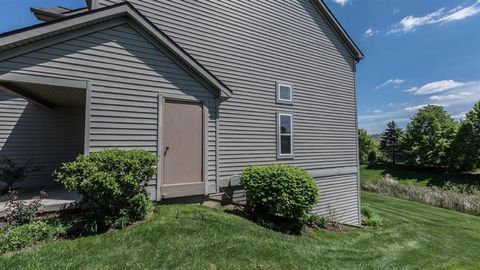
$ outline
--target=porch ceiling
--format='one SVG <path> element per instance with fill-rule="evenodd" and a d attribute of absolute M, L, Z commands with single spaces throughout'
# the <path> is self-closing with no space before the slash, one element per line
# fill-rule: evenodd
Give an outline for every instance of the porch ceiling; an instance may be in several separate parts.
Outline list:
<path fill-rule="evenodd" d="M 86 84 L 64 79 L 51 79 L 43 77 L 27 76 L 10 76 L 2 75 L 0 78 L 0 90 L 6 91 L 18 96 L 21 96 L 29 101 L 51 109 L 57 106 L 85 106 L 86 88 Z"/>
<path fill-rule="evenodd" d="M 8 83 L 0 83 L 0 85 L 5 86 L 10 89 L 14 91 L 16 89 L 21 91 L 28 95 L 33 97 L 33 96 L 43 100 L 55 106 L 83 106 L 85 103 L 85 89 L 72 88 L 63 86 L 57 86 L 37 84 L 30 83 L 16 82 L 12 82 Z"/>

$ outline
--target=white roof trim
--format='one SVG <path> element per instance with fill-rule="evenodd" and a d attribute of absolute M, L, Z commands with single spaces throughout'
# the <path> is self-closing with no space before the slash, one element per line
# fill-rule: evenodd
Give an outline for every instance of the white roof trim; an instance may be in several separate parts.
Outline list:
<path fill-rule="evenodd" d="M 364 56 L 362 52 L 348 34 L 324 2 L 323 0 L 311 0 L 325 19 L 330 26 L 347 47 L 354 58 L 358 61 L 364 58 Z"/>

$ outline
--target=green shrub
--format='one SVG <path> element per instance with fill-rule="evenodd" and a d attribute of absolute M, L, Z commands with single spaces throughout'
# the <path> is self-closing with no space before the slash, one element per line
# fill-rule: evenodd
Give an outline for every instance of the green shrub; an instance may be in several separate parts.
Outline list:
<path fill-rule="evenodd" d="M 4 253 L 8 251 L 13 251 L 18 250 L 24 247 L 30 246 L 37 243 L 58 238 L 66 234 L 66 228 L 59 223 L 50 223 L 43 221 L 36 221 L 31 223 L 18 226 L 11 226 L 4 228 L 0 232 L 0 253 Z"/>
<path fill-rule="evenodd" d="M 327 227 L 331 222 L 328 216 L 324 215 L 310 214 L 306 220 L 307 225 L 311 226 L 309 227 L 327 228 Z"/>
<path fill-rule="evenodd" d="M 380 218 L 368 204 L 362 204 L 361 207 L 361 213 L 362 217 L 361 222 L 363 226 L 379 227 L 382 226 L 382 222 Z"/>
<path fill-rule="evenodd" d="M 132 150 L 128 151 L 116 149 L 109 149 L 80 156 L 73 162 L 65 163 L 62 168 L 54 173 L 57 182 L 62 183 L 68 190 L 77 192 L 82 195 L 82 200 L 85 201 L 96 216 L 99 227 L 106 226 L 122 227 L 132 222 L 144 219 L 148 211 L 151 207 L 151 202 L 148 197 L 146 190 L 146 185 L 156 172 L 157 158 L 155 155 L 143 150 Z"/>
<path fill-rule="evenodd" d="M 300 168 L 286 165 L 271 165 L 269 166 L 253 166 L 246 168 L 241 177 L 241 184 L 245 189 L 247 201 L 247 206 L 253 213 L 262 215 L 279 216 L 296 220 L 301 220 L 307 217 L 312 208 L 319 198 L 319 189 L 313 178 L 304 170 Z"/>

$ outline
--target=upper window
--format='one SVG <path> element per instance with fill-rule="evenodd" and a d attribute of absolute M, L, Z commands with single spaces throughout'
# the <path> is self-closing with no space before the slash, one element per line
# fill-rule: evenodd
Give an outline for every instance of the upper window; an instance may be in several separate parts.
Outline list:
<path fill-rule="evenodd" d="M 283 103 L 292 104 L 293 102 L 293 90 L 292 86 L 289 84 L 281 83 L 277 83 L 277 103 Z"/>
<path fill-rule="evenodd" d="M 278 120 L 277 148 L 278 158 L 289 158 L 293 157 L 293 115 L 290 113 L 278 113 Z"/>

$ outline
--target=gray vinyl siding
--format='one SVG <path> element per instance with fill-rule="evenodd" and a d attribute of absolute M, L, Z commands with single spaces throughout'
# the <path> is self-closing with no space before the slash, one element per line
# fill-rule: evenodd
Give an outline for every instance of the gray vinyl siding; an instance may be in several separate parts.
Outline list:
<path fill-rule="evenodd" d="M 41 170 L 30 174 L 28 178 L 21 184 L 21 187 L 42 187 L 53 185 L 51 172 L 60 167 L 63 162 L 74 160 L 78 154 L 83 153 L 84 111 L 83 107 L 59 107 L 54 110 L 46 109 L 30 103 L 23 99 L 0 90 L 0 155 L 8 158 L 22 166 L 30 159 L 33 166 L 41 166 Z"/>
<path fill-rule="evenodd" d="M 288 111 L 294 113 L 294 159 L 280 161 L 313 170 L 357 166 L 355 80 L 354 59 L 342 42 L 309 0 L 283 1 L 206 1 L 128 0 L 137 9 L 183 48 L 232 90 L 235 95 L 220 105 L 219 142 L 219 180 L 222 185 L 227 184 L 232 176 L 240 174 L 246 165 L 278 162 L 276 152 L 276 111 Z M 275 84 L 279 80 L 293 83 L 294 105 L 276 104 Z M 358 194 L 348 193 L 343 189 L 337 189 L 334 194 L 353 196 L 358 200 Z M 100 6 L 115 4 L 124 0 L 100 0 Z M 358 215 L 358 204 L 356 209 L 348 208 L 351 215 Z M 339 182 L 350 178 L 345 175 L 334 179 Z M 353 181 L 350 186 L 358 190 L 358 183 Z M 350 224 L 358 225 L 358 220 Z"/>
<path fill-rule="evenodd" d="M 157 154 L 158 94 L 170 98 L 187 98 L 205 102 L 209 110 L 208 132 L 209 136 L 208 153 L 208 181 L 215 190 L 216 170 L 216 120 L 218 113 L 216 96 L 186 70 L 165 53 L 146 40 L 143 36 L 124 21 L 122 24 L 95 32 L 90 28 L 87 34 L 0 62 L 0 72 L 14 72 L 59 77 L 84 79 L 91 81 L 91 92 L 89 140 L 89 151 L 96 151 L 110 147 L 118 147 L 124 149 L 142 148 Z M 149 190 L 154 196 L 155 180 L 152 180 Z"/>
<path fill-rule="evenodd" d="M 316 177 L 315 179 L 320 188 L 321 193 L 319 203 L 314 207 L 313 212 L 322 215 L 328 216 L 342 223 L 349 224 L 359 225 L 358 222 L 360 216 L 358 209 L 359 203 L 357 184 L 357 174 L 348 174 L 346 175 L 342 175 L 323 177 Z"/>

